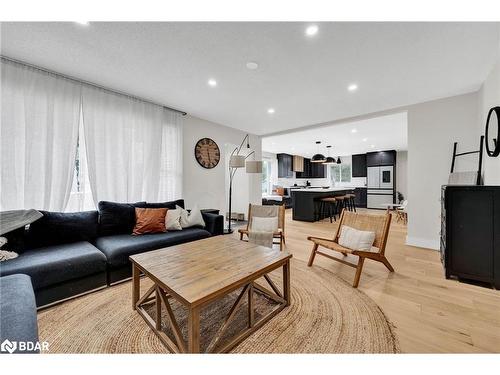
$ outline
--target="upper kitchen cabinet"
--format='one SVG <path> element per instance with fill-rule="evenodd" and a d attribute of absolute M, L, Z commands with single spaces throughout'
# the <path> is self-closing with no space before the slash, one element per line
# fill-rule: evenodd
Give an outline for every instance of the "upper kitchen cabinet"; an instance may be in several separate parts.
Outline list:
<path fill-rule="evenodd" d="M 293 158 L 292 168 L 294 172 L 304 172 L 304 157 L 298 155 L 294 155 Z"/>
<path fill-rule="evenodd" d="M 321 163 L 311 163 L 312 165 L 312 175 L 309 177 L 314 178 L 324 178 L 325 176 L 325 165 Z"/>
<path fill-rule="evenodd" d="M 385 151 L 371 152 L 366 154 L 366 163 L 367 167 L 379 166 L 396 165 L 396 151 L 392 150 L 390 151 Z"/>
<path fill-rule="evenodd" d="M 308 158 L 303 158 L 303 171 L 301 172 L 296 172 L 296 178 L 310 178 L 312 164 Z"/>
<path fill-rule="evenodd" d="M 365 154 L 359 154 L 355 155 L 352 155 L 352 177 L 367 177 L 367 155 Z"/>
<path fill-rule="evenodd" d="M 304 157 L 303 162 L 303 172 L 297 172 L 296 174 L 296 178 L 325 178 L 326 174 L 325 166 L 323 164 L 319 163 L 312 163 L 310 159 Z"/>
<path fill-rule="evenodd" d="M 278 164 L 278 178 L 292 178 L 293 176 L 293 156 L 288 154 L 280 153 L 281 154 L 277 154 Z"/>

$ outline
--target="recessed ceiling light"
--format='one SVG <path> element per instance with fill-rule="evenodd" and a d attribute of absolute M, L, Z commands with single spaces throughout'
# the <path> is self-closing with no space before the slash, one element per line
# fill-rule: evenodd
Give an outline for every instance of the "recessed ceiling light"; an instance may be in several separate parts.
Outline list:
<path fill-rule="evenodd" d="M 307 27 L 305 32 L 307 36 L 313 36 L 317 34 L 318 30 L 318 26 L 316 25 L 311 25 Z"/>
<path fill-rule="evenodd" d="M 81 25 L 87 26 L 88 24 L 89 26 L 89 21 L 74 21 L 77 23 Z"/>
<path fill-rule="evenodd" d="M 216 87 L 217 85 L 217 81 L 214 79 L 209 79 L 208 81 L 208 85 L 212 87 Z"/>
<path fill-rule="evenodd" d="M 274 114 L 275 113 L 275 109 L 274 108 L 270 108 L 266 111 L 270 114 Z"/>
<path fill-rule="evenodd" d="M 370 145 L 371 148 L 375 148 L 375 145 Z"/>
<path fill-rule="evenodd" d="M 353 129 L 352 128 L 351 133 L 357 133 L 357 129 Z"/>
<path fill-rule="evenodd" d="M 250 70 L 254 70 L 258 69 L 259 66 L 257 62 L 253 62 L 251 61 L 246 63 L 246 67 Z"/>
<path fill-rule="evenodd" d="M 349 90 L 347 91 L 353 92 L 357 90 L 358 89 L 358 85 L 356 84 L 350 84 L 347 89 Z"/>
<path fill-rule="evenodd" d="M 366 138 L 363 138 L 362 141 L 365 142 L 369 139 Z"/>

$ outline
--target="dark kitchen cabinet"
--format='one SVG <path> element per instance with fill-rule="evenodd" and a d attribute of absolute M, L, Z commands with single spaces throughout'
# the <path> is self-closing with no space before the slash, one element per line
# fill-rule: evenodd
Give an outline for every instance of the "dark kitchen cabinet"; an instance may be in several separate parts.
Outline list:
<path fill-rule="evenodd" d="M 324 165 L 321 163 L 311 163 L 312 165 L 312 173 L 311 178 L 324 178 L 325 176 L 325 165 Z"/>
<path fill-rule="evenodd" d="M 442 191 L 441 239 L 440 243 L 441 259 L 444 265 L 446 278 L 451 276 L 494 284 L 496 288 L 500 289 L 500 186 L 443 186 Z"/>
<path fill-rule="evenodd" d="M 366 207 L 367 205 L 367 188 L 355 188 L 354 192 L 355 196 L 355 203 L 356 207 Z"/>
<path fill-rule="evenodd" d="M 292 178 L 293 176 L 293 156 L 288 154 L 280 153 L 281 154 L 277 154 L 278 164 L 278 178 Z"/>
<path fill-rule="evenodd" d="M 358 154 L 352 156 L 352 177 L 367 177 L 367 155 L 365 154 Z"/>
<path fill-rule="evenodd" d="M 390 151 L 385 151 L 371 152 L 366 154 L 366 163 L 367 167 L 379 166 L 396 165 L 396 151 L 392 150 Z"/>
<path fill-rule="evenodd" d="M 296 178 L 325 178 L 326 174 L 325 165 L 324 165 L 320 163 L 312 163 L 310 159 L 306 158 L 304 158 L 304 171 L 302 172 L 296 172 Z"/>

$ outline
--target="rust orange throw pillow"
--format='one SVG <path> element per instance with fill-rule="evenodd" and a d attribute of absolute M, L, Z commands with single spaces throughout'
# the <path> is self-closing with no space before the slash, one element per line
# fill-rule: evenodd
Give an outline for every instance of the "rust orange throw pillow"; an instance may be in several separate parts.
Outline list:
<path fill-rule="evenodd" d="M 167 208 L 135 208 L 136 220 L 135 226 L 133 230 L 133 235 L 140 235 L 148 233 L 160 233 L 167 232 L 165 225 L 165 217 L 168 210 Z"/>

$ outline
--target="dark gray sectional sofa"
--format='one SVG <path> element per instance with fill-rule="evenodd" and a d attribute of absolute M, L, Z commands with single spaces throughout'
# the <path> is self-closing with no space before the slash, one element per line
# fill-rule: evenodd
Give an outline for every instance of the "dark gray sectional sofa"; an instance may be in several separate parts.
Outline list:
<path fill-rule="evenodd" d="M 29 276 L 22 274 L 16 274 L 0 278 L 0 342 L 5 345 L 0 353 L 38 353 L 39 349 L 35 345 L 38 341 L 38 332 L 36 308 L 35 297 Z M 25 348 L 21 347 L 21 342 L 25 344 Z M 5 341 L 9 340 L 10 344 Z"/>
<path fill-rule="evenodd" d="M 42 211 L 43 217 L 30 225 L 28 230 L 23 233 L 24 246 L 17 258 L 0 263 L 0 276 L 23 274 L 30 276 L 36 299 L 36 305 L 40 307 L 80 294 L 118 282 L 131 276 L 130 255 L 223 234 L 223 217 L 212 210 L 202 210 L 206 228 L 195 227 L 165 233 L 136 236 L 131 235 L 135 220 L 135 207 L 152 208 L 175 208 L 176 205 L 184 207 L 183 199 L 170 202 L 158 203 L 139 202 L 130 204 L 107 202 L 99 202 L 97 211 L 74 213 L 59 213 Z"/>

